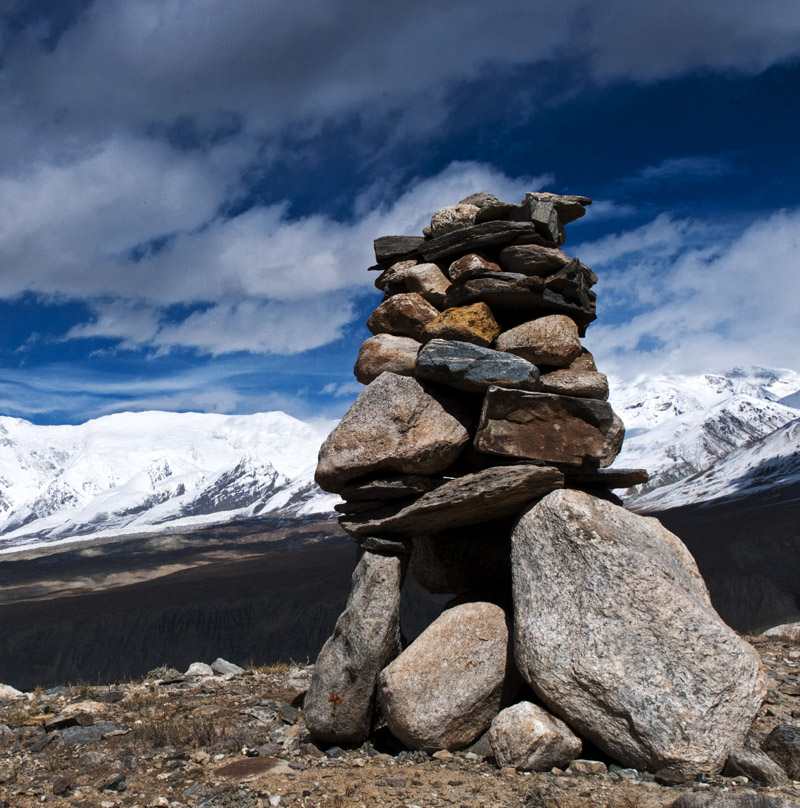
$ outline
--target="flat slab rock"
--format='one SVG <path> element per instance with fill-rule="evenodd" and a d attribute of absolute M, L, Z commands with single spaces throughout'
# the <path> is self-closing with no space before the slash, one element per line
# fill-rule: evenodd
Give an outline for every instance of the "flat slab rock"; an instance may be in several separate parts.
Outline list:
<path fill-rule="evenodd" d="M 419 352 L 416 358 L 415 376 L 429 381 L 442 383 L 461 390 L 481 393 L 493 385 L 516 389 L 537 390 L 540 386 L 538 368 L 521 357 L 461 341 L 435 339 L 428 342 Z"/>
<path fill-rule="evenodd" d="M 493 467 L 449 481 L 393 514 L 382 518 L 370 518 L 370 514 L 341 517 L 339 522 L 347 532 L 356 537 L 372 534 L 422 533 L 429 534 L 460 526 L 486 521 L 515 513 L 528 503 L 563 485 L 563 474 L 556 468 L 534 465 L 514 465 Z"/>
<path fill-rule="evenodd" d="M 464 227 L 426 241 L 418 247 L 419 252 L 426 261 L 434 261 L 492 246 L 514 243 L 519 244 L 527 243 L 548 244 L 537 232 L 533 224 L 528 222 L 490 221 L 483 223 Z"/>
<path fill-rule="evenodd" d="M 562 718 L 576 733 L 590 740 L 622 765 L 653 772 L 668 768 L 691 777 L 700 772 L 719 772 L 731 750 L 740 748 L 766 693 L 766 672 L 757 653 L 717 616 L 693 559 L 681 541 L 652 518 L 646 518 L 573 489 L 551 493 L 521 516 L 511 536 L 516 660 L 521 673 L 547 707 Z"/>
<path fill-rule="evenodd" d="M 624 426 L 607 402 L 543 393 L 491 387 L 486 394 L 475 442 L 477 451 L 491 454 L 533 459 L 549 463 L 561 463 L 580 466 L 589 463 L 609 466 L 620 451 L 624 434 Z"/>
<path fill-rule="evenodd" d="M 467 430 L 459 419 L 453 415 L 415 379 L 385 372 L 367 386 L 323 444 L 320 450 L 315 479 L 324 490 L 338 492 L 353 480 L 383 471 L 427 475 L 443 471 L 453 462 L 469 439 Z"/>

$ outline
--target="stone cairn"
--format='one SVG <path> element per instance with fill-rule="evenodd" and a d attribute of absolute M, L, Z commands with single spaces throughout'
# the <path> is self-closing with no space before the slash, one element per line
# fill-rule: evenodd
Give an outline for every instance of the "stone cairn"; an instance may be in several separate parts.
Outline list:
<path fill-rule="evenodd" d="M 366 323 L 374 336 L 363 342 L 355 367 L 356 378 L 367 386 L 320 449 L 316 480 L 321 487 L 342 497 L 340 524 L 360 545 L 347 605 L 318 658 L 304 708 L 308 729 L 320 743 L 361 744 L 381 725 L 410 750 L 463 750 L 485 736 L 499 765 L 539 771 L 569 764 L 589 740 L 621 765 L 679 778 L 720 771 L 729 755 L 741 746 L 767 690 L 759 656 L 715 614 L 693 559 L 679 540 L 656 521 L 626 511 L 610 491 L 647 481 L 646 471 L 609 468 L 621 447 L 625 427 L 607 402 L 608 382 L 579 340 L 595 317 L 594 271 L 562 251 L 564 225 L 584 215 L 589 198 L 529 192 L 521 204 L 506 204 L 482 192 L 436 212 L 422 237 L 390 236 L 375 240 L 377 286 L 386 296 Z M 399 617 L 401 587 L 408 567 L 417 581 L 431 592 L 456 595 L 436 621 L 405 648 Z"/>

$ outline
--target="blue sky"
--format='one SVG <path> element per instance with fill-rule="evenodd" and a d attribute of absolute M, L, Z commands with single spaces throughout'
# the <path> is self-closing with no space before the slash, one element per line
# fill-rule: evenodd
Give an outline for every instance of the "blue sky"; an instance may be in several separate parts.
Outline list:
<path fill-rule="evenodd" d="M 596 200 L 585 218 L 568 226 L 565 250 L 596 269 L 599 319 L 585 337 L 601 368 L 619 378 L 663 372 L 712 372 L 750 363 L 800 369 L 800 149 L 800 5 L 794 0 L 718 3 L 562 0 L 558 5 L 527 0 L 415 2 L 387 6 L 359 0 L 311 0 L 290 4 L 259 0 L 63 0 L 59 3 L 5 0 L 0 22 L 0 413 L 44 423 L 78 422 L 123 409 L 165 409 L 239 413 L 280 409 L 302 418 L 336 418 L 359 391 L 351 372 L 369 312 L 381 301 L 369 272 L 372 239 L 383 234 L 417 234 L 436 209 L 480 189 L 517 202 L 527 189 L 586 194 Z"/>

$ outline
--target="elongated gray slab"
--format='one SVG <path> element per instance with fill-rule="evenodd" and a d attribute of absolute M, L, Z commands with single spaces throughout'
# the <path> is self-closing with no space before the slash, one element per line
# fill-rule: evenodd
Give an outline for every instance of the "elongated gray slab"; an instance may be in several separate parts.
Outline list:
<path fill-rule="evenodd" d="M 468 226 L 445 234 L 436 238 L 428 240 L 417 249 L 426 261 L 432 261 L 474 251 L 483 248 L 514 243 L 518 244 L 525 243 L 550 244 L 536 230 L 533 224 L 529 222 L 490 221 L 485 223 Z"/>

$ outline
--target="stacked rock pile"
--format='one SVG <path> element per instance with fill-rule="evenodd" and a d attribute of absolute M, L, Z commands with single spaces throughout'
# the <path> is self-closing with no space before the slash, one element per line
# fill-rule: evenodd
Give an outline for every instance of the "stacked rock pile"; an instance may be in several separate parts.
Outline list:
<path fill-rule="evenodd" d="M 625 428 L 607 402 L 609 384 L 579 340 L 596 317 L 593 270 L 563 252 L 564 225 L 583 215 L 589 198 L 529 192 L 521 204 L 508 204 L 482 192 L 436 212 L 422 237 L 392 236 L 375 240 L 377 286 L 386 296 L 366 323 L 374 336 L 363 343 L 355 367 L 356 378 L 367 386 L 321 448 L 316 478 L 321 487 L 342 496 L 340 524 L 358 541 L 360 553 L 347 606 L 318 659 L 305 707 L 308 728 L 319 740 L 339 744 L 363 743 L 381 721 L 407 748 L 429 750 L 466 748 L 486 732 L 499 764 L 546 771 L 578 757 L 585 738 L 624 766 L 689 774 L 719 771 L 732 749 L 740 746 L 765 693 L 763 669 L 756 654 L 716 616 L 693 560 L 678 539 L 654 521 L 625 512 L 609 489 L 646 482 L 646 471 L 609 468 L 620 449 Z M 417 581 L 432 592 L 455 594 L 457 600 L 405 650 L 399 623 L 400 590 L 408 566 Z"/>

